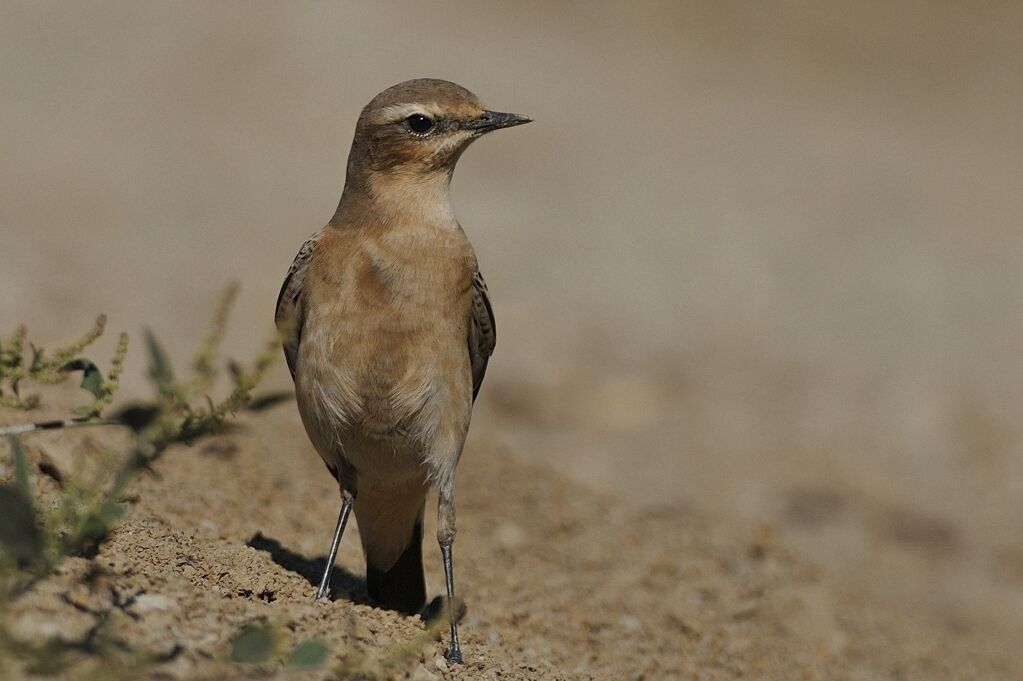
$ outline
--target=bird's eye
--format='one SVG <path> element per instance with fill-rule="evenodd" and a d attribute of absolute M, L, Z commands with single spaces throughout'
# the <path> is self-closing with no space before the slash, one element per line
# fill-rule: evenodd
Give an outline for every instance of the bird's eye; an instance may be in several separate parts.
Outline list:
<path fill-rule="evenodd" d="M 418 134 L 423 134 L 429 131 L 434 126 L 434 121 L 428 117 L 420 114 L 413 114 L 406 119 L 406 122 L 412 131 Z"/>

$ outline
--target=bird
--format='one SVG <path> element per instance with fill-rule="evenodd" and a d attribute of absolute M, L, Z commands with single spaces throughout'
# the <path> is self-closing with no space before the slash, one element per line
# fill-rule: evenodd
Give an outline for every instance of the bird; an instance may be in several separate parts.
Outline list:
<path fill-rule="evenodd" d="M 349 154 L 343 190 L 335 213 L 326 226 L 304 242 L 289 269 L 276 303 L 275 320 L 295 387 L 297 407 L 309 439 L 339 485 L 341 506 L 316 599 L 328 598 L 330 576 L 350 513 L 355 512 L 365 557 L 367 592 L 376 605 L 413 616 L 427 605 L 422 552 L 424 510 L 430 488 L 437 490 L 437 537 L 444 569 L 451 639 L 444 655 L 450 663 L 462 663 L 456 616 L 452 550 L 456 532 L 454 495 L 455 473 L 469 429 L 471 413 L 497 340 L 494 314 L 475 252 L 453 211 L 449 187 L 457 161 L 471 143 L 490 132 L 531 122 L 528 116 L 488 110 L 475 94 L 451 81 L 424 78 L 405 81 L 382 91 L 361 110 Z"/>

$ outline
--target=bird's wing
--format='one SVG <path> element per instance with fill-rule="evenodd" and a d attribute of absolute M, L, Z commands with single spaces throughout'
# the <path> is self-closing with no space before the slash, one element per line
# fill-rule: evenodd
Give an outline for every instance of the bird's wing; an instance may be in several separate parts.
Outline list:
<path fill-rule="evenodd" d="M 483 381 L 489 359 L 493 352 L 496 345 L 496 328 L 494 316 L 488 294 L 486 283 L 478 269 L 474 276 L 472 298 L 472 322 L 470 328 L 468 346 L 472 371 L 473 389 L 473 402 L 475 400 Z"/>
<path fill-rule="evenodd" d="M 294 379 L 303 322 L 303 313 L 300 299 L 302 294 L 304 281 L 312 255 L 322 233 L 318 232 L 307 240 L 300 248 L 287 274 L 279 294 L 275 312 L 275 323 L 282 337 L 282 342 L 288 366 Z"/>

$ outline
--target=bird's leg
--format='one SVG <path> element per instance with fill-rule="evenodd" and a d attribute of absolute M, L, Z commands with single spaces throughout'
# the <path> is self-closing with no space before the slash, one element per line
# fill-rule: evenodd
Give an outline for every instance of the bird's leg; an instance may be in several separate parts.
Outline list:
<path fill-rule="evenodd" d="M 438 539 L 442 555 L 448 601 L 448 613 L 450 624 L 450 645 L 445 654 L 446 660 L 451 663 L 463 663 L 457 628 L 457 615 L 455 606 L 452 555 L 452 548 L 455 536 L 455 512 L 452 492 L 441 490 L 438 501 Z"/>
<path fill-rule="evenodd" d="M 448 599 L 448 612 L 450 620 L 450 644 L 448 649 L 445 653 L 445 657 L 448 662 L 461 664 L 463 661 L 457 629 L 457 614 L 455 610 L 452 556 L 452 547 L 453 541 L 441 544 L 441 549 L 444 566 Z"/>
<path fill-rule="evenodd" d="M 315 600 L 326 599 L 328 595 L 330 580 L 336 557 L 344 530 L 354 502 L 354 496 L 346 490 L 341 491 L 342 503 L 323 575 L 316 594 Z"/>

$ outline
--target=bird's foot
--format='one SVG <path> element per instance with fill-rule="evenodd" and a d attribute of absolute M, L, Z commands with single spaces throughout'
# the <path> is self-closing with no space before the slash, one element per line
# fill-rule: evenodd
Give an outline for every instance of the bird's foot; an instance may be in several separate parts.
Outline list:
<path fill-rule="evenodd" d="M 444 655 L 447 662 L 453 664 L 463 664 L 463 658 L 460 649 L 455 648 L 446 650 Z"/>

